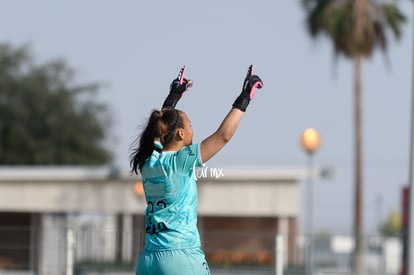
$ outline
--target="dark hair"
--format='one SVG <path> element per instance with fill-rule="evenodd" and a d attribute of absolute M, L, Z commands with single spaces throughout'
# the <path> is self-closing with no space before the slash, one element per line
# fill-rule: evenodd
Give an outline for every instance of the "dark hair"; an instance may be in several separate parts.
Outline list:
<path fill-rule="evenodd" d="M 139 146 L 134 150 L 130 156 L 130 164 L 132 173 L 138 174 L 138 169 L 141 171 L 147 158 L 150 157 L 154 149 L 154 139 L 159 137 L 161 143 L 164 147 L 170 144 L 174 139 L 176 133 L 176 129 L 184 126 L 183 122 L 180 115 L 182 111 L 175 109 L 166 109 L 161 111 L 153 110 L 148 120 L 147 125 L 139 138 Z"/>

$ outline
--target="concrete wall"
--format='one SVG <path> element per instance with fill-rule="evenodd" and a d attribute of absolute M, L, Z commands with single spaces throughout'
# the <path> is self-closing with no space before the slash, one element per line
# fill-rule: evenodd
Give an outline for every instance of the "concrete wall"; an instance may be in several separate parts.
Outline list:
<path fill-rule="evenodd" d="M 127 246 L 132 242 L 138 246 L 142 246 L 142 240 L 133 234 L 128 236 L 123 232 L 133 232 L 137 223 L 130 215 L 135 217 L 143 214 L 146 206 L 145 198 L 142 193 L 138 194 L 134 191 L 135 184 L 140 181 L 139 177 L 116 173 L 112 169 L 95 167 L 0 167 L 0 212 L 16 213 L 32 213 L 39 218 L 38 223 L 31 225 L 40 227 L 38 241 L 33 237 L 39 248 L 32 260 L 38 257 L 38 264 L 30 264 L 42 274 L 59 274 L 66 266 L 66 249 L 65 236 L 60 234 L 74 224 L 70 219 L 71 214 L 90 213 L 106 214 L 113 217 L 102 222 L 102 243 L 106 246 L 100 246 L 102 259 L 117 258 L 131 260 L 131 250 L 135 251 L 134 247 Z M 299 214 L 299 190 L 298 181 L 306 175 L 305 171 L 299 170 L 223 170 L 198 174 L 199 202 L 199 216 L 204 217 L 238 217 L 245 221 L 252 217 L 278 219 L 278 223 L 272 224 L 273 232 L 284 233 L 293 231 L 288 240 L 288 247 L 293 247 L 295 242 L 296 225 Z M 293 254 L 290 259 L 297 257 Z"/>
<path fill-rule="evenodd" d="M 7 181 L 0 182 L 0 210 L 10 212 L 97 212 L 115 213 L 117 212 L 132 213 L 145 211 L 145 203 L 144 199 L 136 196 L 133 191 L 133 180 L 129 181 L 117 180 L 105 180 L 59 181 L 21 181 L 17 182 Z"/>
<path fill-rule="evenodd" d="M 231 216 L 255 217 L 259 216 L 264 217 L 287 216 L 298 216 L 300 203 L 299 200 L 299 190 L 298 186 L 295 182 L 259 181 L 207 181 L 199 183 L 199 211 L 200 215 L 213 216 L 220 216 L 224 215 Z"/>
<path fill-rule="evenodd" d="M 109 170 L 91 170 L 88 175 L 88 168 L 54 168 L 15 168 L 11 170 L 3 167 L 0 171 L 0 212 L 38 212 L 42 213 L 81 212 L 91 212 L 137 214 L 143 213 L 146 206 L 144 196 L 134 193 L 134 185 L 140 178 L 127 175 L 112 178 Z M 303 177 L 305 171 L 297 170 L 223 170 L 219 177 L 205 177 L 198 180 L 199 192 L 199 215 L 256 216 L 297 216 L 299 212 L 299 188 L 297 181 Z"/>

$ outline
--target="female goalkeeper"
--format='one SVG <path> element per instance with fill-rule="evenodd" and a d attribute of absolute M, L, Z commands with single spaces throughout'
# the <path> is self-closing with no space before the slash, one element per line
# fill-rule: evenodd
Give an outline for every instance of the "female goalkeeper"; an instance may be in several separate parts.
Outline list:
<path fill-rule="evenodd" d="M 183 94 L 192 84 L 191 80 L 184 79 L 185 66 L 181 71 L 178 77 L 171 83 L 170 92 L 165 100 L 161 110 L 153 110 L 146 126 L 139 139 L 138 146 L 131 154 L 130 161 L 132 172 L 141 174 L 147 205 L 145 212 L 146 219 L 145 224 L 146 234 L 144 250 L 140 256 L 136 269 L 137 275 L 204 274 L 211 274 L 203 252 L 200 248 L 200 239 L 197 227 L 197 188 L 193 169 L 201 166 L 216 154 L 230 140 L 237 129 L 244 113 L 257 88 L 261 88 L 263 84 L 261 79 L 253 73 L 252 64 L 244 81 L 242 91 L 233 104 L 231 109 L 215 132 L 198 144 L 192 144 L 193 133 L 190 120 L 184 112 L 174 108 Z"/>

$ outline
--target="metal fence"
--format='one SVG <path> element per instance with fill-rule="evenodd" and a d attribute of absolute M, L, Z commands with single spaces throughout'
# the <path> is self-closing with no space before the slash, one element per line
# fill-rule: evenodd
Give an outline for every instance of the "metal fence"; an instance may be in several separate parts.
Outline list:
<path fill-rule="evenodd" d="M 144 232 L 117 231 L 88 226 L 75 228 L 61 226 L 47 230 L 36 228 L 0 227 L 0 274 L 20 275 L 93 275 L 97 274 L 118 275 L 134 274 L 136 262 L 142 250 L 145 236 Z M 347 236 L 326 235 L 316 235 L 311 238 L 298 237 L 297 242 L 293 248 L 289 248 L 286 244 L 286 238 L 268 233 L 261 233 L 214 231 L 216 232 L 201 232 L 203 241 L 203 248 L 213 274 L 223 275 L 228 274 L 290 274 L 294 275 L 305 274 L 351 274 L 351 264 L 352 238 Z M 385 238 L 378 236 L 365 236 L 364 270 L 365 274 L 386 275 L 396 275 L 400 272 L 402 247 L 400 238 Z M 306 253 L 310 241 L 312 241 L 313 267 L 311 272 L 306 273 L 307 262 Z"/>

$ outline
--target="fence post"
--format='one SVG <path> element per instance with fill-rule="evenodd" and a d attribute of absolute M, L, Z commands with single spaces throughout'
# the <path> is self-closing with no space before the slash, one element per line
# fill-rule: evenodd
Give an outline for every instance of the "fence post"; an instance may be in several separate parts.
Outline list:
<path fill-rule="evenodd" d="M 66 234 L 66 245 L 67 249 L 66 254 L 66 275 L 73 275 L 74 271 L 73 269 L 74 263 L 74 245 L 75 241 L 73 231 L 73 229 L 69 228 L 68 227 Z"/>
<path fill-rule="evenodd" d="M 275 238 L 275 275 L 283 275 L 284 263 L 284 257 L 283 259 L 284 253 L 284 239 L 283 235 L 278 234 Z"/>

